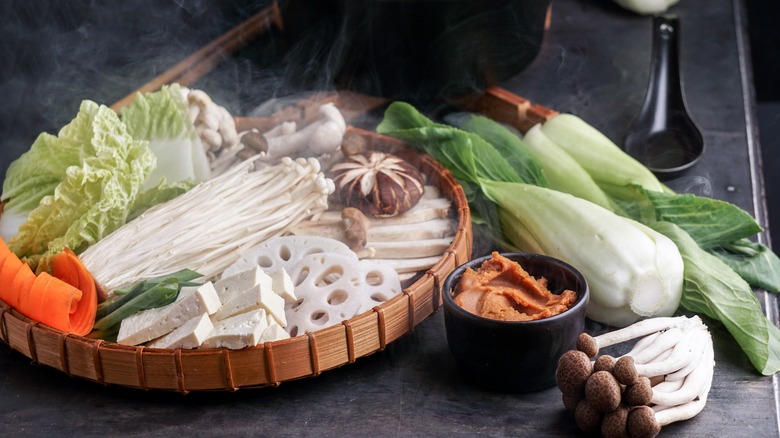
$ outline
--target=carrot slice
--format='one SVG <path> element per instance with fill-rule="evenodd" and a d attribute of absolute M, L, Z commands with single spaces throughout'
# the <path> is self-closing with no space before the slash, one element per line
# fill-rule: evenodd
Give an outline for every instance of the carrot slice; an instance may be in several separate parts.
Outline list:
<path fill-rule="evenodd" d="M 17 273 L 25 263 L 21 261 L 18 257 L 9 255 L 5 260 L 2 267 L 0 270 L 0 298 L 12 307 L 18 307 L 19 292 L 13 288 L 13 281 Z"/>
<path fill-rule="evenodd" d="M 45 307 L 44 298 L 44 294 L 49 282 L 54 278 L 45 272 L 41 275 L 36 276 L 35 280 L 31 289 L 27 300 L 22 302 L 23 307 L 19 307 L 21 312 L 30 318 L 38 321 L 42 321 L 43 310 Z"/>
<path fill-rule="evenodd" d="M 74 332 L 80 332 L 89 333 L 94 325 L 97 308 L 97 289 L 95 280 L 74 252 L 66 248 L 61 252 L 52 257 L 50 261 L 51 272 L 53 276 L 77 288 L 83 292 L 82 299 L 72 316 Z"/>
<path fill-rule="evenodd" d="M 78 307 L 78 304 L 82 297 L 82 291 L 57 278 L 53 278 L 47 282 L 41 292 L 42 296 L 43 305 L 39 306 L 40 310 L 39 321 L 61 331 L 83 335 L 87 333 L 76 333 L 73 329 L 74 324 L 70 317 Z M 50 274 L 42 273 L 41 276 Z M 19 310 L 24 314 L 24 309 Z"/>
<path fill-rule="evenodd" d="M 94 324 L 97 307 L 97 289 L 94 279 L 75 254 L 68 249 L 53 257 L 50 265 L 36 276 L 29 266 L 12 253 L 0 237 L 0 258 L 4 258 L 0 267 L 0 298 L 26 316 L 63 332 L 85 335 L 91 331 Z M 53 274 L 47 272 L 50 268 Z"/>
<path fill-rule="evenodd" d="M 37 277 L 27 264 L 23 263 L 22 267 L 17 272 L 12 284 L 12 288 L 18 295 L 16 308 L 24 308 L 31 297 L 31 289 Z"/>

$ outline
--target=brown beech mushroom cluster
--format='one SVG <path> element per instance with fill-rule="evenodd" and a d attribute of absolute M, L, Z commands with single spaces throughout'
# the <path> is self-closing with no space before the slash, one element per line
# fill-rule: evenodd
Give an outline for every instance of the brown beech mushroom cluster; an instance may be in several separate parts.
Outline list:
<path fill-rule="evenodd" d="M 656 436 L 664 425 L 692 418 L 703 409 L 711 386 L 714 369 L 714 352 L 711 338 L 706 327 L 698 317 L 689 318 L 683 316 L 647 319 L 625 328 L 594 337 L 584 333 L 579 336 L 576 350 L 567 351 L 559 360 L 556 377 L 565 408 L 574 412 L 575 420 L 579 428 L 588 433 L 600 433 L 606 437 L 648 438 Z M 607 355 L 597 356 L 601 348 L 625 342 L 643 336 L 626 355 L 617 358 Z"/>

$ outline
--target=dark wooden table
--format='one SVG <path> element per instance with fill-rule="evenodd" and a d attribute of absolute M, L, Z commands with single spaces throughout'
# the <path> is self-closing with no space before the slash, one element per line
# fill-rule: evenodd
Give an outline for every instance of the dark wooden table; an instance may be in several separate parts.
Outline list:
<path fill-rule="evenodd" d="M 579 433 L 570 414 L 564 410 L 556 388 L 528 394 L 508 394 L 487 391 L 470 383 L 458 373 L 446 343 L 441 311 L 419 325 L 413 333 L 389 345 L 386 350 L 311 379 L 285 383 L 279 387 L 234 392 L 177 394 L 157 391 L 150 392 L 97 385 L 36 364 L 4 345 L 0 346 L 0 426 L 3 436 L 422 436 L 571 436 Z M 683 30 L 681 45 L 683 68 L 689 105 L 704 134 L 708 149 L 702 161 L 683 178 L 669 183 L 678 190 L 691 191 L 731 202 L 754 214 L 762 224 L 766 222 L 760 152 L 754 120 L 754 106 L 742 1 L 737 0 L 684 0 L 672 10 L 680 14 Z M 650 47 L 650 19 L 625 12 L 608 1 L 554 0 L 552 24 L 539 55 L 530 67 L 500 85 L 545 106 L 581 116 L 617 141 L 640 106 L 646 87 Z M 714 383 L 705 410 L 692 420 L 666 427 L 661 436 L 712 437 L 778 437 L 778 398 L 776 377 L 760 376 L 723 328 L 712 325 L 717 360 Z M 777 322 L 777 299 L 759 290 L 759 296 L 772 320 Z M 227 61 L 228 68 L 246 65 L 241 59 Z M 231 96 L 227 84 L 215 93 Z M 17 155 L 3 148 L 5 161 Z M 43 102 L 52 109 L 58 102 Z M 112 91 L 119 98 L 124 91 Z M 131 89 L 139 84 L 124 84 Z"/>

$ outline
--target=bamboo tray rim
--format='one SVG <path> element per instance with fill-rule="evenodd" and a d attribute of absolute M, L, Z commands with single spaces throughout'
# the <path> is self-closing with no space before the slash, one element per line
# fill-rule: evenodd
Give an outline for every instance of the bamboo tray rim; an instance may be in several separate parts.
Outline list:
<path fill-rule="evenodd" d="M 470 210 L 463 190 L 449 171 L 428 155 L 412 153 L 417 165 L 452 203 L 450 209 L 457 221 L 454 238 L 439 260 L 399 294 L 369 311 L 324 329 L 287 339 L 269 342 L 238 350 L 222 348 L 204 349 L 160 349 L 142 346 L 130 346 L 64 333 L 26 317 L 0 300 L 0 340 L 38 364 L 47 365 L 69 375 L 106 385 L 115 385 L 146 390 L 164 390 L 185 393 L 196 391 L 234 391 L 244 388 L 278 387 L 283 382 L 316 376 L 325 371 L 353 363 L 360 358 L 384 350 L 388 344 L 413 331 L 415 326 L 437 311 L 441 303 L 441 284 L 450 272 L 470 259 L 472 252 L 472 230 Z M 401 141 L 350 126 L 350 130 L 366 137 L 373 147 L 411 152 Z"/>

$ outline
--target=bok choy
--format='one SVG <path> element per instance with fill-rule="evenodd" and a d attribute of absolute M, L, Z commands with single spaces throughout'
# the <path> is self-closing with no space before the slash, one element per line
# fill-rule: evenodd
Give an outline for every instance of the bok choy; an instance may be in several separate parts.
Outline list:
<path fill-rule="evenodd" d="M 780 371 L 780 332 L 764 315 L 750 286 L 777 288 L 780 284 L 780 259 L 766 247 L 748 240 L 762 229 L 749 214 L 726 202 L 689 195 L 676 194 L 659 182 L 651 172 L 621 150 L 605 136 L 575 116 L 561 114 L 534 130 L 520 143 L 558 146 L 578 164 L 570 169 L 550 169 L 571 164 L 572 160 L 549 160 L 558 150 L 534 150 L 508 138 L 512 133 L 493 121 L 478 116 L 460 125 L 489 144 L 513 142 L 520 145 L 515 150 L 530 166 L 537 165 L 552 188 L 571 192 L 553 176 L 577 168 L 584 169 L 600 189 L 611 198 L 611 204 L 622 217 L 592 203 L 554 190 L 532 186 L 533 181 L 511 182 L 515 176 L 489 175 L 478 171 L 470 162 L 480 162 L 480 168 L 491 167 L 506 154 L 483 153 L 468 142 L 439 142 L 447 129 L 458 132 L 456 128 L 430 122 L 416 123 L 421 117 L 413 107 L 403 103 L 394 103 L 388 109 L 377 131 L 406 141 L 449 166 L 471 167 L 473 172 L 461 172 L 456 177 L 471 190 L 470 204 L 484 211 L 484 204 L 494 204 L 498 221 L 485 221 L 498 241 L 522 250 L 547 253 L 562 258 L 580 269 L 591 284 L 591 299 L 587 315 L 594 320 L 622 326 L 650 313 L 655 303 L 660 314 L 672 314 L 679 304 L 685 309 L 721 321 L 760 372 L 767 375 Z M 635 293 L 652 289 L 635 280 L 654 268 L 658 271 L 656 293 Z M 634 255 L 622 262 L 632 250 L 646 253 L 641 257 Z M 437 126 L 437 136 L 430 136 L 430 126 Z M 652 260 L 649 248 L 653 248 L 656 259 Z M 577 194 L 587 200 L 592 194 Z"/>
<path fill-rule="evenodd" d="M 540 252 L 560 258 L 578 268 L 589 282 L 591 293 L 588 314 L 590 318 L 610 325 L 625 326 L 649 316 L 670 316 L 678 307 L 681 293 L 683 264 L 679 251 L 668 238 L 637 223 L 622 217 L 605 208 L 571 195 L 518 180 L 518 173 L 511 173 L 512 166 L 508 166 L 503 154 L 496 153 L 490 144 L 477 136 L 446 125 L 407 123 L 421 118 L 410 104 L 394 103 L 388 109 L 382 122 L 377 128 L 378 132 L 406 140 L 428 153 L 448 167 L 458 169 L 456 177 L 465 183 L 478 187 L 475 197 L 483 196 L 496 204 L 502 229 L 493 233 L 502 236 L 519 250 Z M 522 160 L 533 166 L 540 166 L 529 154 Z M 525 156 L 525 151 L 517 150 L 515 155 Z"/>

